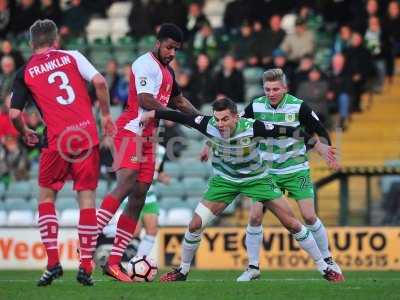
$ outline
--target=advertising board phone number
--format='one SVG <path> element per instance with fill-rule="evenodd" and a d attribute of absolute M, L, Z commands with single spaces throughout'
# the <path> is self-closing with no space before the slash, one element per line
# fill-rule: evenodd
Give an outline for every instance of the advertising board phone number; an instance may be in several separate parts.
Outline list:
<path fill-rule="evenodd" d="M 334 256 L 335 260 L 340 266 L 345 267 L 385 267 L 388 265 L 389 261 L 388 256 L 385 254 L 373 255 L 375 254 L 364 255 L 356 254 L 358 255 L 347 254 L 343 254 L 341 255 L 336 255 Z"/>

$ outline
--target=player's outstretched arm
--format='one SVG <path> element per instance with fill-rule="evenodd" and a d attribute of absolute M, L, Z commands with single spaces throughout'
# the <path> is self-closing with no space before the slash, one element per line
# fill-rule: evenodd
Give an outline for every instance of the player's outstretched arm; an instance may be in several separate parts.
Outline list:
<path fill-rule="evenodd" d="M 199 131 L 204 134 L 206 134 L 207 124 L 211 116 L 193 115 L 185 114 L 178 111 L 172 110 L 168 110 L 162 109 L 164 110 L 158 110 L 146 112 L 141 115 L 141 123 L 146 124 L 152 118 L 169 120 L 175 122 L 191 127 Z"/>
<path fill-rule="evenodd" d="M 188 99 L 181 94 L 171 98 L 172 103 L 176 106 L 177 109 L 184 113 L 195 115 L 201 115 L 201 111 L 200 113 L 192 104 Z"/>
<path fill-rule="evenodd" d="M 138 98 L 139 106 L 147 110 L 164 110 L 166 109 L 160 102 L 156 100 L 152 94 L 146 93 L 141 93 L 137 95 Z"/>
<path fill-rule="evenodd" d="M 268 138 L 291 137 L 299 139 L 305 139 L 307 140 L 311 138 L 311 135 L 297 127 L 288 126 L 274 125 L 270 123 L 257 120 L 253 123 L 254 137 Z"/>

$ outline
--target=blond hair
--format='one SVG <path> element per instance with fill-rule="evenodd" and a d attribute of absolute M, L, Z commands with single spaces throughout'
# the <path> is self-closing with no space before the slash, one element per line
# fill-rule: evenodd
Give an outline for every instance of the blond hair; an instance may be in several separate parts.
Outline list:
<path fill-rule="evenodd" d="M 263 73 L 263 82 L 265 85 L 265 82 L 279 81 L 285 86 L 287 86 L 287 79 L 285 74 L 281 68 L 272 68 L 274 69 L 269 69 Z"/>

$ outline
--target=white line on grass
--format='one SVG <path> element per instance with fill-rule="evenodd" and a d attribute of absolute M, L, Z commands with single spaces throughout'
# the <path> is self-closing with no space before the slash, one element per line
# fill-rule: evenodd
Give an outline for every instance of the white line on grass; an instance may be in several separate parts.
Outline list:
<path fill-rule="evenodd" d="M 282 282 L 287 281 L 296 282 L 319 281 L 323 281 L 323 279 L 321 278 L 285 278 L 279 279 L 275 278 L 272 278 L 268 279 L 258 279 L 254 281 L 271 282 Z M 189 279 L 191 280 L 187 280 L 187 282 L 235 282 L 235 280 L 234 279 L 230 280 L 216 279 L 212 280 L 202 279 Z M 36 282 L 35 280 L 21 279 L 0 279 L 0 283 L 27 282 Z M 368 278 L 363 278 L 363 280 L 369 280 L 396 281 L 400 281 L 400 278 L 388 278 L 384 279 Z M 68 282 L 75 282 L 77 281 L 73 279 L 69 280 L 62 279 L 64 280 L 56 279 L 55 282 L 61 282 L 59 283 Z M 113 282 L 113 280 L 97 279 L 93 280 L 96 282 Z"/>

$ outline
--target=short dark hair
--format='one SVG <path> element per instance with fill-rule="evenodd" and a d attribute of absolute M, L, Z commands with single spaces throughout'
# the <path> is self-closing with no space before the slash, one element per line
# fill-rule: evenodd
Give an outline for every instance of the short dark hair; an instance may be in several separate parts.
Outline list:
<path fill-rule="evenodd" d="M 166 39 L 170 38 L 176 42 L 181 43 L 183 42 L 183 33 L 181 29 L 176 25 L 172 23 L 166 23 L 162 24 L 157 35 L 157 40 L 162 41 Z"/>
<path fill-rule="evenodd" d="M 223 98 L 221 99 L 215 100 L 212 104 L 213 111 L 222 111 L 227 109 L 231 111 L 232 113 L 236 113 L 238 112 L 236 103 L 232 100 L 228 98 Z"/>
<path fill-rule="evenodd" d="M 47 46 L 51 46 L 56 41 L 58 33 L 58 28 L 54 21 L 47 19 L 43 20 L 39 19 L 32 24 L 29 30 L 30 41 L 34 49 L 36 49 Z"/>

